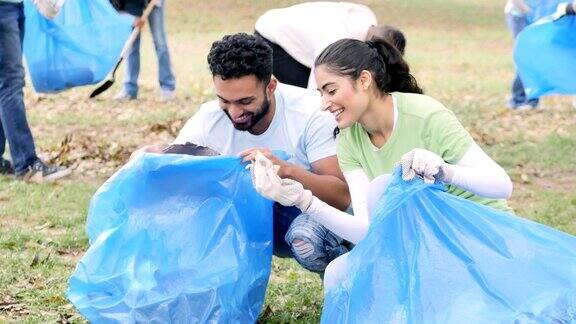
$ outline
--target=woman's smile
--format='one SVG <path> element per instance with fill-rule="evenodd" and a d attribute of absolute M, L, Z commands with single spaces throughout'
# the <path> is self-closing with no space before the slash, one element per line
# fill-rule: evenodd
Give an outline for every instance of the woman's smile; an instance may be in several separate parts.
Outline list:
<path fill-rule="evenodd" d="M 337 108 L 339 109 L 331 110 L 331 112 L 336 120 L 338 120 L 339 116 L 341 115 L 344 110 L 344 108 Z"/>

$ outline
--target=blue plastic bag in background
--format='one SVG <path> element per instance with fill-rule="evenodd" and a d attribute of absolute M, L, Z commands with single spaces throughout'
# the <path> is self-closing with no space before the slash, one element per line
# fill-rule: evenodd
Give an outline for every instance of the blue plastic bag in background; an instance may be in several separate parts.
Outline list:
<path fill-rule="evenodd" d="M 536 98 L 551 94 L 576 94 L 576 16 L 565 16 L 554 22 L 550 17 L 542 19 L 524 29 L 517 37 L 514 52 L 514 57 L 517 69 L 525 88 L 526 95 L 530 98 Z"/>
<path fill-rule="evenodd" d="M 420 180 L 406 182 L 401 179 L 400 173 L 396 172 L 375 211 L 372 224 L 367 235 L 349 254 L 347 276 L 343 282 L 326 292 L 322 319 L 323 323 L 515 323 L 576 323 L 576 238 L 543 225 L 451 195 L 443 191 L 441 185 L 429 185 Z"/>
<path fill-rule="evenodd" d="M 253 188 L 249 173 L 235 156 L 198 157 L 170 154 L 166 155 L 146 154 L 141 158 L 131 161 L 106 182 L 96 193 L 90 204 L 87 226 L 90 246 L 71 277 L 66 295 L 83 316 L 94 323 L 111 322 L 131 323 L 138 322 L 177 323 L 252 323 L 256 321 L 263 304 L 271 267 L 272 249 L 272 202 L 264 199 Z"/>
<path fill-rule="evenodd" d="M 38 92 L 48 93 L 61 91 L 73 87 L 97 83 L 103 80 L 116 64 L 118 60 L 122 49 L 131 32 L 133 18 L 127 15 L 120 15 L 112 6 L 108 0 L 69 0 L 64 2 L 60 12 L 54 20 L 47 19 L 40 14 L 30 0 L 24 0 L 26 21 L 25 28 L 24 53 L 34 89 Z"/>

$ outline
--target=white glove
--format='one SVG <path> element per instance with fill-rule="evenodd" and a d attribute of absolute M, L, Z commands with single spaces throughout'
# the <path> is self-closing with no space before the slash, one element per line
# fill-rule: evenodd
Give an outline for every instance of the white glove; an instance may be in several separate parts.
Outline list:
<path fill-rule="evenodd" d="M 45 18 L 49 19 L 53 19 L 57 16 L 60 11 L 60 9 L 64 2 L 64 0 L 33 0 L 33 4 L 35 5 L 37 9 Z"/>
<path fill-rule="evenodd" d="M 305 212 L 311 204 L 313 195 L 310 191 L 303 188 L 302 184 L 291 179 L 281 179 L 277 174 L 278 169 L 272 162 L 259 152 L 257 152 L 253 163 L 249 167 L 251 170 L 253 184 L 257 192 L 268 199 L 273 200 L 285 206 L 295 206 Z"/>
<path fill-rule="evenodd" d="M 408 181 L 412 179 L 417 175 L 423 178 L 424 182 L 429 183 L 433 183 L 438 180 L 450 183 L 453 175 L 452 169 L 447 167 L 448 166 L 441 157 L 434 153 L 425 149 L 415 148 L 402 156 L 401 160 L 402 174 L 403 180 Z"/>
<path fill-rule="evenodd" d="M 567 3 L 561 3 L 557 6 L 556 10 L 552 16 L 553 20 L 555 21 L 566 15 L 568 6 L 571 4 Z"/>

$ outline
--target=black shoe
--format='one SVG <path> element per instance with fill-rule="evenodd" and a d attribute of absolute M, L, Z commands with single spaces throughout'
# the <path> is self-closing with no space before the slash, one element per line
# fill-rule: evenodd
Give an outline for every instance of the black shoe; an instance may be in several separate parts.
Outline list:
<path fill-rule="evenodd" d="M 10 162 L 10 161 L 7 160 L 3 158 L 0 158 L 0 174 L 5 175 L 10 175 L 14 174 L 14 170 Z"/>
<path fill-rule="evenodd" d="M 16 173 L 16 178 L 23 181 L 40 183 L 54 181 L 63 177 L 68 176 L 71 172 L 71 170 L 65 167 L 60 166 L 56 166 L 44 164 L 41 160 L 36 160 L 33 164 L 23 171 L 17 174 Z"/>

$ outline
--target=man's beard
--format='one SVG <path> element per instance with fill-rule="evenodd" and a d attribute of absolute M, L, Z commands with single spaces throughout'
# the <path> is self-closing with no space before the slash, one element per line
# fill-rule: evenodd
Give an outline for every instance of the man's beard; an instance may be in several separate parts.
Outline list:
<path fill-rule="evenodd" d="M 234 128 L 241 131 L 248 131 L 255 125 L 263 118 L 265 117 L 269 110 L 270 106 L 270 102 L 265 94 L 264 100 L 260 108 L 255 112 L 246 112 L 245 114 L 249 116 L 249 120 L 243 123 L 238 124 L 234 122 L 228 111 L 224 111 L 228 117 L 233 124 Z"/>

